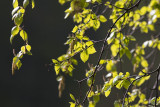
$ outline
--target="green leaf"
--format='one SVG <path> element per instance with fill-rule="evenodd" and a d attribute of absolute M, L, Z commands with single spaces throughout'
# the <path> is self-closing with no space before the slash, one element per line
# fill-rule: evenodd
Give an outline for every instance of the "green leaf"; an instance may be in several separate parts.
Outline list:
<path fill-rule="evenodd" d="M 123 86 L 125 89 L 129 89 L 128 88 L 130 84 L 131 83 L 127 80 L 123 80 Z"/>
<path fill-rule="evenodd" d="M 13 59 L 13 63 L 15 63 L 15 65 L 18 61 L 19 59 L 16 55 Z"/>
<path fill-rule="evenodd" d="M 18 62 L 16 64 L 18 68 L 19 70 L 22 65 L 21 61 L 19 59 Z"/>
<path fill-rule="evenodd" d="M 148 67 L 148 63 L 144 58 L 141 62 L 141 65 L 144 67 Z"/>
<path fill-rule="evenodd" d="M 114 103 L 114 107 L 121 107 L 121 103 L 120 102 L 116 100 Z"/>
<path fill-rule="evenodd" d="M 94 24 L 93 27 L 95 31 L 100 27 L 100 21 L 98 20 L 94 20 Z"/>
<path fill-rule="evenodd" d="M 28 50 L 30 53 L 31 49 L 31 46 L 30 45 L 26 45 L 27 52 Z"/>
<path fill-rule="evenodd" d="M 70 103 L 70 107 L 76 107 L 76 104 L 72 102 L 68 102 Z"/>
<path fill-rule="evenodd" d="M 52 59 L 52 62 L 56 64 L 58 63 L 58 61 L 54 59 Z"/>
<path fill-rule="evenodd" d="M 15 36 L 16 35 L 19 33 L 19 27 L 18 26 L 14 26 L 11 31 L 11 35 Z"/>
<path fill-rule="evenodd" d="M 92 54 L 96 53 L 96 51 L 94 47 L 92 46 L 91 46 L 88 48 L 87 49 L 88 54 Z"/>
<path fill-rule="evenodd" d="M 111 47 L 111 51 L 113 56 L 115 57 L 117 54 L 119 50 L 119 45 L 117 44 L 113 44 Z"/>
<path fill-rule="evenodd" d="M 15 9 L 18 5 L 18 0 L 13 0 L 13 3 L 12 4 Z"/>
<path fill-rule="evenodd" d="M 92 91 L 90 91 L 87 97 L 89 98 L 93 96 L 94 94 L 94 92 Z"/>
<path fill-rule="evenodd" d="M 99 95 L 95 95 L 94 94 L 93 99 L 95 103 L 99 102 L 100 98 Z"/>
<path fill-rule="evenodd" d="M 36 1 L 32 0 L 32 10 L 35 6 L 35 2 Z"/>
<path fill-rule="evenodd" d="M 12 74 L 13 76 L 16 69 L 17 71 L 17 65 L 15 64 L 19 61 L 19 57 L 15 56 L 13 59 L 12 64 Z"/>
<path fill-rule="evenodd" d="M 57 75 L 58 75 L 60 70 L 60 66 L 59 65 L 55 65 L 54 67 L 56 74 Z"/>
<path fill-rule="evenodd" d="M 136 38 L 133 36 L 130 35 L 128 36 L 129 40 L 134 41 L 136 41 Z"/>
<path fill-rule="evenodd" d="M 123 78 L 125 76 L 123 75 L 120 75 L 116 76 L 113 80 L 113 85 L 116 85 L 118 83 L 119 79 Z"/>
<path fill-rule="evenodd" d="M 29 0 L 24 0 L 23 3 L 23 7 L 26 8 L 28 6 L 29 2 Z"/>
<path fill-rule="evenodd" d="M 106 22 L 108 20 L 102 15 L 100 15 L 99 18 L 101 22 Z"/>
<path fill-rule="evenodd" d="M 131 59 L 132 55 L 130 52 L 128 48 L 126 48 L 125 50 L 126 56 L 129 58 L 127 59 Z"/>
<path fill-rule="evenodd" d="M 112 60 L 111 60 L 107 62 L 106 69 L 108 71 L 112 71 L 113 69 L 113 67 L 114 65 Z"/>
<path fill-rule="evenodd" d="M 19 26 L 19 24 L 20 26 L 23 21 L 23 14 L 21 12 L 17 12 L 19 13 L 16 13 L 14 19 L 14 23 Z"/>
<path fill-rule="evenodd" d="M 27 33 L 23 30 L 21 30 L 20 33 L 20 35 L 24 41 L 28 40 L 28 38 Z"/>
<path fill-rule="evenodd" d="M 106 63 L 108 61 L 104 60 L 100 60 L 99 64 L 101 65 Z"/>
<path fill-rule="evenodd" d="M 79 29 L 77 28 L 79 27 L 75 26 L 72 31 L 72 33 L 74 33 Z"/>
<path fill-rule="evenodd" d="M 89 55 L 87 51 L 86 50 L 82 50 L 84 51 L 80 53 L 80 57 L 81 59 L 84 63 L 89 59 Z"/>
<path fill-rule="evenodd" d="M 91 101 L 89 101 L 89 103 L 88 107 L 95 107 L 95 103 L 94 103 Z"/>
<path fill-rule="evenodd" d="M 71 93 L 70 95 L 71 99 L 76 102 L 75 98 Z"/>
<path fill-rule="evenodd" d="M 111 89 L 110 89 L 106 91 L 105 92 L 105 97 L 108 97 L 110 95 Z"/>
<path fill-rule="evenodd" d="M 21 50 L 25 55 L 26 51 L 26 48 L 27 47 L 23 46 L 22 45 Z"/>
<path fill-rule="evenodd" d="M 10 43 L 11 42 L 12 44 L 12 41 L 15 35 L 17 35 L 19 32 L 19 27 L 18 26 L 14 26 L 11 31 Z"/>

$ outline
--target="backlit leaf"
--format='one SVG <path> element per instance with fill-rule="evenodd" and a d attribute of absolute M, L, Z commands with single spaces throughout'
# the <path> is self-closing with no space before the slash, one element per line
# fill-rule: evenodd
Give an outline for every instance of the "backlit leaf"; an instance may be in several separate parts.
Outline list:
<path fill-rule="evenodd" d="M 20 35 L 24 41 L 28 40 L 28 38 L 27 33 L 23 30 L 21 30 L 20 33 Z"/>
<path fill-rule="evenodd" d="M 19 27 L 18 26 L 14 26 L 11 31 L 10 43 L 11 42 L 12 44 L 12 41 L 15 35 L 17 35 L 19 32 Z"/>
<path fill-rule="evenodd" d="M 32 0 L 32 10 L 35 6 L 35 2 L 36 1 Z"/>
<path fill-rule="evenodd" d="M 70 107 L 76 107 L 76 104 L 72 102 L 68 102 L 70 103 Z"/>
<path fill-rule="evenodd" d="M 58 75 L 60 70 L 60 66 L 59 65 L 55 65 L 54 67 L 56 74 L 57 75 Z"/>
<path fill-rule="evenodd" d="M 23 7 L 26 8 L 28 6 L 29 2 L 29 0 L 24 0 L 23 3 Z"/>
<path fill-rule="evenodd" d="M 108 97 L 110 95 L 111 89 L 110 89 L 106 91 L 105 92 L 105 97 Z"/>
<path fill-rule="evenodd" d="M 89 55 L 87 51 L 85 50 L 84 50 L 80 53 L 80 57 L 81 59 L 84 63 L 89 59 Z"/>
<path fill-rule="evenodd" d="M 101 22 L 106 22 L 108 20 L 102 15 L 100 15 L 99 18 Z"/>
<path fill-rule="evenodd" d="M 144 67 L 148 67 L 148 63 L 144 58 L 141 62 L 141 65 Z"/>
<path fill-rule="evenodd" d="M 31 49 L 31 46 L 30 45 L 26 45 L 27 52 L 28 50 L 30 53 Z"/>
<path fill-rule="evenodd" d="M 19 70 L 22 65 L 21 61 L 19 59 L 18 62 L 16 64 L 18 68 Z"/>
<path fill-rule="evenodd" d="M 15 9 L 18 5 L 18 0 L 13 0 L 13 6 Z"/>
<path fill-rule="evenodd" d="M 74 96 L 71 94 L 70 95 L 70 96 L 72 100 L 76 101 Z"/>

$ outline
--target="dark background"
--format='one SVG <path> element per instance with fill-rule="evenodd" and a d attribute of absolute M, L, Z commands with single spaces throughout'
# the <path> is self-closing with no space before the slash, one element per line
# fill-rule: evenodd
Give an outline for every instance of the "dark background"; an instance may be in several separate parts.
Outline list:
<path fill-rule="evenodd" d="M 73 94 L 77 95 L 78 86 L 74 80 L 83 78 L 86 66 L 82 65 L 77 67 L 82 68 L 82 72 L 80 68 L 77 75 L 75 75 L 75 78 L 67 77 L 66 84 L 66 88 L 63 93 L 62 98 L 58 98 L 58 83 L 56 80 L 56 76 L 52 66 L 48 72 L 49 67 L 47 67 L 44 65 L 51 63 L 51 59 L 56 58 L 67 51 L 67 46 L 63 45 L 66 40 L 66 38 L 74 26 L 74 24 L 71 18 L 64 20 L 64 10 L 68 7 L 67 5 L 61 6 L 58 2 L 58 0 L 35 0 L 36 6 L 32 11 L 31 6 L 27 7 L 26 13 L 24 17 L 24 28 L 28 34 L 29 39 L 29 43 L 32 47 L 32 56 L 25 55 L 22 61 L 23 64 L 20 70 L 16 72 L 14 76 L 12 76 L 11 71 L 12 60 L 13 56 L 12 49 L 16 48 L 17 52 L 23 42 L 18 38 L 13 39 L 13 45 L 11 45 L 9 39 L 11 30 L 14 25 L 11 18 L 12 4 L 12 0 L 4 0 L 0 2 L 1 7 L 0 8 L 0 40 L 0 54 L 1 52 L 0 59 L 0 69 L 0 107 L 69 107 L 69 101 L 72 101 L 69 97 L 69 93 L 73 93 Z M 104 99 L 98 105 L 98 107 L 106 106 L 113 106 L 113 101 L 121 96 L 112 92 L 113 97 L 106 98 L 100 97 Z M 106 34 L 106 27 L 105 29 L 99 30 L 94 34 L 90 32 L 91 38 L 100 39 Z M 96 57 L 92 57 L 90 61 L 94 61 Z M 139 40 L 143 39 L 143 37 L 139 37 Z M 110 26 L 104 25 L 102 25 L 108 27 Z"/>

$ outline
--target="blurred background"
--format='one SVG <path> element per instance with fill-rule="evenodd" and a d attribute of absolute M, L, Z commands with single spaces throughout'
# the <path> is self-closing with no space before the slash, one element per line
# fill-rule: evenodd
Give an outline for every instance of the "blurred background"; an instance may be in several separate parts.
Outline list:
<path fill-rule="evenodd" d="M 69 98 L 69 93 L 77 94 L 78 86 L 74 79 L 79 80 L 83 78 L 85 73 L 85 68 L 87 68 L 87 65 L 80 63 L 80 66 L 77 67 L 79 71 L 73 71 L 77 73 L 74 78 L 67 77 L 66 82 L 66 87 L 63 93 L 61 98 L 58 97 L 58 83 L 56 80 L 56 76 L 53 67 L 44 66 L 51 63 L 51 59 L 56 58 L 62 54 L 66 52 L 67 48 L 63 43 L 67 40 L 66 38 L 71 31 L 74 26 L 74 24 L 71 18 L 64 20 L 64 9 L 68 8 L 68 4 L 61 6 L 58 2 L 58 0 L 35 0 L 36 5 L 34 9 L 31 9 L 31 5 L 27 7 L 26 13 L 24 17 L 24 29 L 28 33 L 29 43 L 32 47 L 32 56 L 25 55 L 22 61 L 23 64 L 20 70 L 16 72 L 14 76 L 12 76 L 11 71 L 12 60 L 13 56 L 12 49 L 14 48 L 18 51 L 20 47 L 24 43 L 18 38 L 14 38 L 12 46 L 9 40 L 11 32 L 12 27 L 14 26 L 13 22 L 11 18 L 11 12 L 13 8 L 12 5 L 12 0 L 4 0 L 0 2 L 1 5 L 0 10 L 1 13 L 0 18 L 1 23 L 0 26 L 0 36 L 1 34 L 0 42 L 1 64 L 0 69 L 1 67 L 0 74 L 0 107 L 69 107 L 69 101 L 71 101 L 70 96 Z M 121 94 L 118 95 L 112 92 L 112 97 L 104 98 L 102 102 L 98 103 L 98 107 L 113 106 L 113 101 L 121 96 Z M 106 33 L 107 25 L 103 25 L 104 29 L 96 31 L 96 33 L 88 32 L 91 38 L 97 40 L 101 39 Z M 89 58 L 94 63 L 96 57 Z M 138 38 L 143 39 L 143 36 Z M 86 90 L 86 88 L 83 89 Z"/>

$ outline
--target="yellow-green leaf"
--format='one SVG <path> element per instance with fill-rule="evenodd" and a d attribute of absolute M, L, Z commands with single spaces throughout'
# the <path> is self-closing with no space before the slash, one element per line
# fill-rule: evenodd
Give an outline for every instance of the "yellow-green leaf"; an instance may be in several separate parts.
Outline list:
<path fill-rule="evenodd" d="M 18 5 L 18 0 L 13 0 L 13 4 L 12 4 L 15 9 Z"/>
<path fill-rule="evenodd" d="M 58 63 L 58 61 L 54 59 L 52 59 L 52 62 L 56 64 Z"/>
<path fill-rule="evenodd" d="M 88 97 L 92 97 L 94 94 L 93 90 L 92 92 L 91 90 L 88 95 Z"/>
<path fill-rule="evenodd" d="M 106 63 L 108 61 L 104 60 L 100 60 L 99 64 L 101 65 Z"/>
<path fill-rule="evenodd" d="M 19 27 L 18 26 L 14 26 L 11 31 L 10 43 L 11 42 L 12 44 L 12 41 L 15 35 L 17 35 L 19 32 Z"/>
<path fill-rule="evenodd" d="M 72 33 L 74 33 L 79 29 L 77 28 L 79 27 L 75 26 L 72 31 Z"/>
<path fill-rule="evenodd" d="M 107 90 L 105 93 L 105 97 L 108 97 L 110 95 L 111 89 Z"/>
<path fill-rule="evenodd" d="M 26 51 L 26 48 L 27 47 L 23 46 L 22 45 L 21 50 L 25 55 Z"/>
<path fill-rule="evenodd" d="M 99 18 L 101 22 L 106 22 L 108 20 L 102 15 L 100 15 Z"/>
<path fill-rule="evenodd" d="M 15 36 L 16 35 L 19 33 L 19 27 L 18 26 L 14 26 L 11 31 L 11 35 Z"/>
<path fill-rule="evenodd" d="M 89 105 L 88 107 L 95 107 L 95 104 L 91 101 L 90 100 Z"/>
<path fill-rule="evenodd" d="M 19 70 L 22 65 L 21 61 L 19 59 L 18 62 L 16 64 L 18 68 Z"/>
<path fill-rule="evenodd" d="M 76 107 L 76 104 L 72 102 L 68 102 L 70 103 L 70 107 Z"/>
<path fill-rule="evenodd" d="M 84 51 L 80 53 L 80 57 L 81 59 L 84 63 L 89 59 L 89 55 L 87 51 L 86 50 L 82 50 Z"/>
<path fill-rule="evenodd" d="M 24 41 L 28 40 L 28 38 L 27 33 L 23 30 L 21 30 L 20 33 L 20 35 Z"/>
<path fill-rule="evenodd" d="M 144 58 L 141 62 L 141 65 L 144 67 L 148 67 L 148 63 Z"/>
<path fill-rule="evenodd" d="M 115 44 L 114 43 L 111 47 L 111 51 L 113 56 L 115 57 L 117 54 L 119 50 L 119 45 Z"/>
<path fill-rule="evenodd" d="M 76 101 L 74 96 L 71 94 L 70 95 L 70 96 L 72 100 Z"/>
<path fill-rule="evenodd" d="M 32 10 L 35 6 L 35 2 L 36 1 L 32 0 Z"/>
<path fill-rule="evenodd" d="M 56 74 L 57 75 L 58 75 L 60 70 L 60 66 L 56 65 L 54 67 Z"/>
<path fill-rule="evenodd" d="M 94 54 L 96 51 L 94 47 L 92 46 L 90 46 L 87 50 L 88 54 Z"/>
<path fill-rule="evenodd" d="M 26 8 L 28 6 L 29 2 L 29 0 L 24 0 L 23 3 L 23 7 Z"/>
<path fill-rule="evenodd" d="M 30 45 L 26 45 L 27 52 L 28 50 L 30 53 L 31 47 Z"/>
<path fill-rule="evenodd" d="M 15 16 L 14 19 L 14 23 L 19 26 L 19 24 L 20 26 L 23 21 L 23 15 L 20 11 L 13 16 Z"/>

